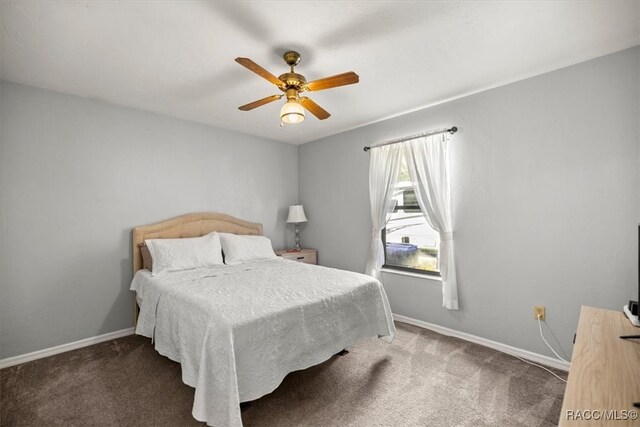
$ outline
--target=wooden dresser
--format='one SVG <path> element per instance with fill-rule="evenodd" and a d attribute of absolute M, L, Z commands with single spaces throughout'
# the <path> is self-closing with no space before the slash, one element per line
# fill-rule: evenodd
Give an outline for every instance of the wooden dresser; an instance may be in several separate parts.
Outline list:
<path fill-rule="evenodd" d="M 281 256 L 286 259 L 306 263 L 313 264 L 317 264 L 317 250 L 313 249 L 302 249 L 299 251 L 293 252 L 289 252 L 285 249 L 281 250 L 275 251 L 276 255 Z"/>
<path fill-rule="evenodd" d="M 622 312 L 601 309 L 583 306 L 581 310 L 569 375 L 559 422 L 559 426 L 640 426 L 640 409 L 633 406 L 633 402 L 640 402 L 640 340 L 622 340 L 619 335 L 640 335 L 640 328 L 633 326 Z"/>

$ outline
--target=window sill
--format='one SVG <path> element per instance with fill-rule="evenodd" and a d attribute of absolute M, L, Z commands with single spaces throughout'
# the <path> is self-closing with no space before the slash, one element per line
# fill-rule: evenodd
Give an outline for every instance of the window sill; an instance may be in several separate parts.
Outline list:
<path fill-rule="evenodd" d="M 438 282 L 442 282 L 442 278 L 439 276 L 429 275 L 410 272 L 386 268 L 382 268 L 381 271 L 382 273 L 386 273 L 413 277 Z"/>

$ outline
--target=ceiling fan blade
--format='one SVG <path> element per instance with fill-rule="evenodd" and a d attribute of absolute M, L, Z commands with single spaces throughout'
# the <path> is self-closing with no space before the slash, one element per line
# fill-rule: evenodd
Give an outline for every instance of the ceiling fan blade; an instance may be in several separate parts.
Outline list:
<path fill-rule="evenodd" d="M 301 105 L 315 116 L 320 120 L 324 120 L 330 117 L 330 113 L 329 113 L 317 104 L 312 100 L 306 97 L 300 97 L 299 101 Z"/>
<path fill-rule="evenodd" d="M 247 58 L 237 57 L 235 61 L 255 73 L 279 87 L 283 86 L 283 82 L 276 77 L 268 71 L 251 60 Z"/>
<path fill-rule="evenodd" d="M 310 82 L 306 84 L 306 89 L 310 91 L 316 91 L 323 90 L 346 85 L 354 84 L 359 82 L 359 76 L 353 71 L 348 72 L 333 76 L 320 79 Z"/>
<path fill-rule="evenodd" d="M 272 95 L 250 103 L 239 107 L 238 106 L 239 110 L 245 111 L 249 111 L 256 108 L 269 103 L 280 99 L 284 95 Z"/>

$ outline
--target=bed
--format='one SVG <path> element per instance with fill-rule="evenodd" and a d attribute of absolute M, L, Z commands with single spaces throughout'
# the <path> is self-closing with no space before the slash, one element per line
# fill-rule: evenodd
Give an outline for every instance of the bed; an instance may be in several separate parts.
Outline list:
<path fill-rule="evenodd" d="M 205 213 L 186 215 L 156 224 L 133 228 L 133 261 L 134 277 L 130 288 L 135 292 L 136 333 L 151 338 L 158 353 L 181 364 L 183 383 L 195 388 L 192 416 L 213 426 L 242 426 L 240 403 L 257 399 L 275 390 L 288 373 L 310 367 L 323 362 L 361 338 L 376 336 L 391 342 L 395 333 L 388 301 L 380 282 L 366 275 L 276 258 L 260 260 L 233 265 L 223 265 L 179 271 L 153 276 L 150 271 L 143 269 L 140 245 L 147 239 L 198 237 L 214 232 L 242 235 L 262 235 L 262 226 L 222 214 Z"/>

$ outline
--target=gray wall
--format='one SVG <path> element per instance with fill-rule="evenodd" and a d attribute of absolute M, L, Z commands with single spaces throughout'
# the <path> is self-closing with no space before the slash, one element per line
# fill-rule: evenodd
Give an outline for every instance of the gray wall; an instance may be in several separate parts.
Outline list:
<path fill-rule="evenodd" d="M 224 212 L 246 220 L 263 223 L 265 234 L 272 239 L 275 247 L 283 247 L 291 232 L 285 229 L 287 207 L 297 202 L 298 188 L 297 147 L 272 141 L 58 93 L 2 82 L 0 91 L 0 359 L 129 327 L 133 325 L 132 298 L 128 289 L 131 278 L 130 229 L 136 225 L 147 224 L 189 212 L 208 211 Z"/>
<path fill-rule="evenodd" d="M 628 50 L 303 145 L 299 150 L 300 196 L 309 220 L 302 237 L 305 246 L 318 248 L 320 264 L 364 272 L 371 228 L 368 189 L 368 155 L 361 149 L 365 145 L 426 130 L 457 125 L 460 129 L 452 141 L 452 190 L 460 311 L 449 311 L 441 307 L 442 295 L 440 282 L 385 273 L 382 278 L 394 312 L 543 354 L 551 355 L 540 338 L 531 310 L 536 303 L 547 306 L 546 335 L 568 356 L 582 303 L 617 310 L 637 293 L 637 226 L 639 219 L 640 47 Z"/>

